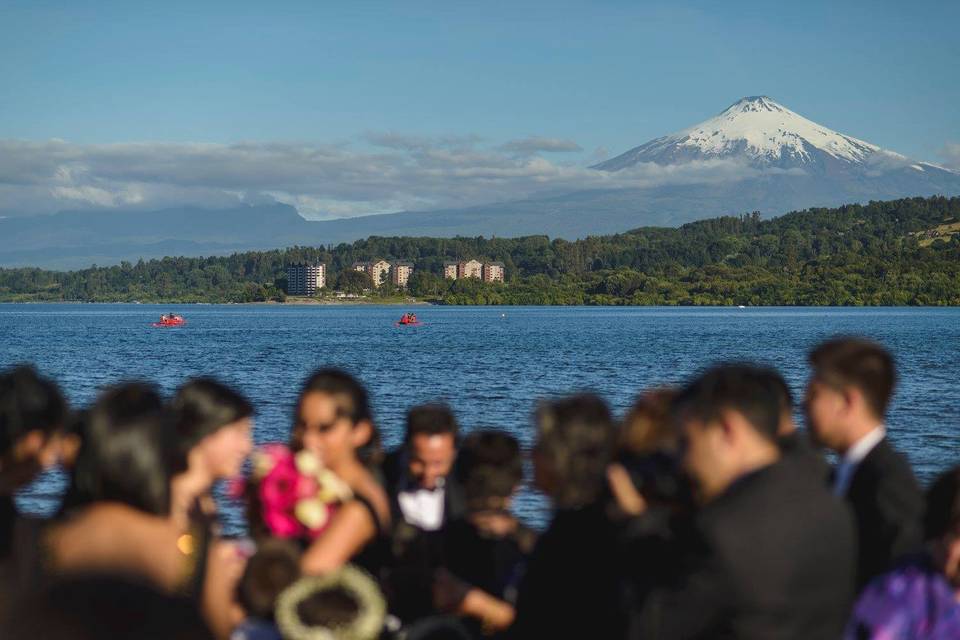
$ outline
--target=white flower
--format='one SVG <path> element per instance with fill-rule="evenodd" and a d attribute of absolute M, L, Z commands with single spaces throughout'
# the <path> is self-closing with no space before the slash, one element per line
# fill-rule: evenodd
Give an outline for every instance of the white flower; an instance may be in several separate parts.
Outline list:
<path fill-rule="evenodd" d="M 318 457 L 313 452 L 306 450 L 302 450 L 295 454 L 295 464 L 297 469 L 302 475 L 311 476 L 315 476 L 320 473 L 323 467 Z"/>
<path fill-rule="evenodd" d="M 314 498 L 300 499 L 296 504 L 294 512 L 295 516 L 303 525 L 312 530 L 318 529 L 324 526 L 329 519 L 329 515 L 326 503 L 324 501 Z"/>

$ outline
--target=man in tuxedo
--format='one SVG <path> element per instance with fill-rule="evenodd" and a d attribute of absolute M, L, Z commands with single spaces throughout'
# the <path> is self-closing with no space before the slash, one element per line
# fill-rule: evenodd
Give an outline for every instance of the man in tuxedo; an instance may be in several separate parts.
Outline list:
<path fill-rule="evenodd" d="M 858 533 L 857 585 L 859 590 L 872 578 L 889 569 L 897 558 L 919 550 L 922 539 L 923 496 L 907 460 L 893 448 L 886 436 L 884 417 L 895 386 L 895 370 L 892 356 L 880 345 L 868 340 L 853 338 L 839 338 L 822 343 L 811 352 L 809 358 L 813 371 L 807 389 L 806 408 L 810 427 L 817 441 L 837 453 L 841 460 L 833 473 L 832 488 L 835 495 L 845 498 L 854 511 Z"/>
<path fill-rule="evenodd" d="M 777 390 L 766 370 L 747 365 L 722 365 L 706 372 L 688 385 L 676 401 L 675 414 L 682 441 L 682 466 L 693 482 L 699 504 L 690 536 L 678 541 L 680 557 L 662 573 L 642 596 L 641 613 L 631 634 L 641 638 L 835 639 L 841 634 L 853 593 L 855 552 L 853 520 L 847 508 L 823 486 L 822 479 L 801 472 L 802 467 L 782 461 L 777 436 L 781 413 Z"/>
<path fill-rule="evenodd" d="M 406 621 L 414 620 L 434 613 L 432 586 L 434 572 L 442 563 L 442 539 L 445 526 L 466 513 L 465 497 L 452 472 L 457 455 L 458 425 L 452 410 L 445 404 L 436 403 L 414 406 L 407 414 L 405 439 L 400 447 L 388 454 L 383 465 L 383 473 L 391 505 L 393 524 L 391 545 L 393 562 L 386 581 L 392 611 Z"/>
<path fill-rule="evenodd" d="M 410 409 L 407 415 L 405 439 L 403 445 L 388 455 L 384 465 L 384 473 L 396 520 L 405 522 L 423 531 L 438 531 L 447 522 L 461 515 L 464 510 L 462 494 L 451 473 L 457 452 L 458 424 L 452 410 L 446 405 L 437 403 L 417 406 Z"/>

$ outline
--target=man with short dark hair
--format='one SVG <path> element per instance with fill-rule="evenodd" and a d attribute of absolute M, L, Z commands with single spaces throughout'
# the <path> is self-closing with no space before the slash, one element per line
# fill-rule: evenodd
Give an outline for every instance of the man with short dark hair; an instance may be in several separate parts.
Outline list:
<path fill-rule="evenodd" d="M 452 472 L 457 453 L 459 427 L 452 411 L 446 404 L 433 403 L 413 407 L 408 411 L 404 444 L 388 454 L 383 464 L 383 470 L 393 515 L 392 547 L 393 563 L 386 581 L 392 595 L 391 610 L 403 620 L 409 622 L 434 613 L 432 589 L 434 573 L 443 560 L 442 547 L 443 532 L 448 523 L 465 515 L 466 509 L 462 490 Z"/>
<path fill-rule="evenodd" d="M 711 369 L 691 382 L 678 397 L 675 407 L 682 443 L 682 465 L 694 484 L 699 505 L 692 537 L 683 541 L 683 558 L 646 595 L 636 634 L 643 638 L 722 638 L 761 639 L 784 638 L 823 639 L 840 637 L 851 600 L 854 574 L 854 532 L 851 517 L 844 505 L 825 488 L 820 479 L 798 472 L 797 466 L 783 463 L 776 438 L 781 414 L 776 388 L 764 370 L 748 365 L 725 365 Z"/>
<path fill-rule="evenodd" d="M 449 480 L 457 452 L 458 424 L 452 411 L 446 404 L 432 403 L 413 407 L 408 411 L 404 443 L 400 448 L 389 454 L 384 465 L 384 472 L 396 517 L 424 531 L 436 531 L 452 518 L 463 514 L 464 509 L 459 489 Z"/>
<path fill-rule="evenodd" d="M 857 589 L 862 588 L 870 579 L 891 568 L 896 559 L 917 550 L 921 543 L 922 494 L 907 460 L 892 447 L 886 437 L 884 417 L 895 386 L 895 371 L 893 357 L 878 343 L 858 338 L 840 338 L 821 343 L 808 356 L 813 370 L 807 389 L 806 406 L 810 428 L 816 440 L 839 455 L 840 461 L 834 473 L 832 488 L 835 495 L 845 498 L 855 513 L 859 541 L 857 579 Z"/>

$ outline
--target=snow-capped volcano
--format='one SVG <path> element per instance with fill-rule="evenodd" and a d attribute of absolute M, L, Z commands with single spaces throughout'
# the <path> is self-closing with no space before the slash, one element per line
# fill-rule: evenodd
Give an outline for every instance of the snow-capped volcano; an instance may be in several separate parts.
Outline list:
<path fill-rule="evenodd" d="M 875 165 L 879 164 L 909 166 L 916 171 L 937 167 L 924 163 L 911 163 L 903 156 L 850 136 L 839 133 L 805 118 L 765 96 L 754 96 L 741 99 L 716 116 L 679 132 L 653 140 L 597 165 L 597 169 L 615 171 L 641 163 L 679 164 L 694 160 L 737 158 L 757 167 L 802 168 L 816 172 L 844 165 Z"/>

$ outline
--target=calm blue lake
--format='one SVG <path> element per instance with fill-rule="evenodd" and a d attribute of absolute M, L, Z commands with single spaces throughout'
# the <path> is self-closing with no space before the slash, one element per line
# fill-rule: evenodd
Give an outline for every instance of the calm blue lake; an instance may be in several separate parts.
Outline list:
<path fill-rule="evenodd" d="M 888 423 L 892 439 L 910 457 L 920 478 L 927 482 L 937 471 L 960 461 L 957 436 L 960 429 L 960 309 L 734 308 L 669 308 L 419 307 L 415 310 L 425 326 L 396 328 L 394 322 L 404 310 L 398 307 L 319 306 L 0 304 L 0 367 L 28 361 L 59 381 L 74 404 L 91 402 L 100 387 L 121 380 L 148 379 L 170 392 L 186 377 L 211 373 L 243 391 L 257 404 L 256 441 L 285 441 L 297 389 L 308 372 L 322 365 L 339 365 L 359 375 L 370 388 L 379 427 L 388 446 L 401 440 L 405 410 L 412 404 L 441 398 L 453 405 L 465 430 L 493 426 L 509 429 L 528 446 L 534 434 L 530 419 L 536 398 L 587 389 L 599 392 L 621 413 L 644 387 L 679 382 L 707 364 L 721 360 L 750 359 L 779 367 L 800 398 L 807 375 L 806 351 L 820 340 L 839 333 L 866 335 L 885 343 L 896 355 L 901 379 Z M 21 505 L 31 511 L 50 512 L 64 483 L 60 473 L 47 473 L 21 496 Z M 544 522 L 544 503 L 531 491 L 522 492 L 516 510 L 535 523 Z M 168 310 L 184 314 L 189 325 L 179 328 L 153 329 L 149 323 Z M 238 508 L 224 503 L 229 529 L 239 531 Z"/>

